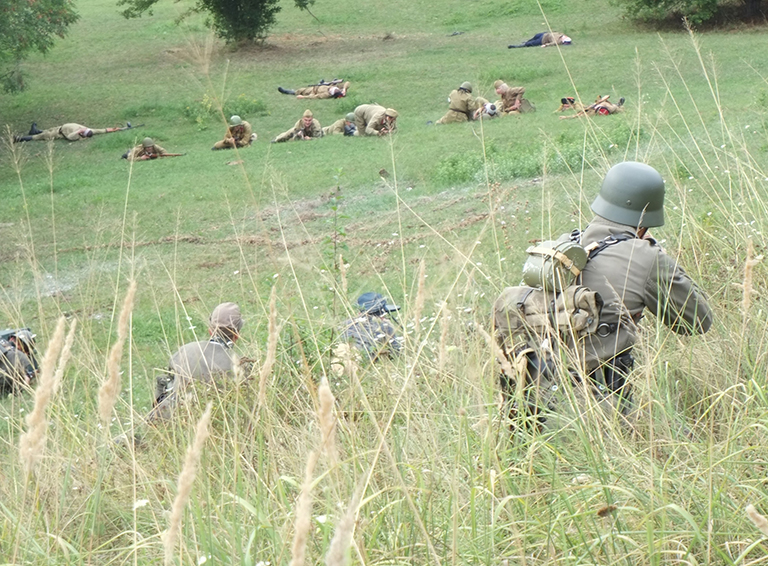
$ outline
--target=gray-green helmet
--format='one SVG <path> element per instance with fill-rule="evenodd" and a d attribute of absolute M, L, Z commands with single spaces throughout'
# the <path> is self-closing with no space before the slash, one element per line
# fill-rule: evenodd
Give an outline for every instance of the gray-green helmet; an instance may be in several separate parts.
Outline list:
<path fill-rule="evenodd" d="M 241 125 L 242 121 L 241 117 L 237 115 L 233 115 L 230 119 L 230 125 L 235 126 Z"/>
<path fill-rule="evenodd" d="M 663 211 L 665 188 L 661 175 L 654 168 L 642 163 L 628 161 L 617 164 L 609 170 L 604 179 L 600 191 L 591 206 L 593 212 L 611 221 L 634 227 L 655 227 L 664 225 Z"/>
<path fill-rule="evenodd" d="M 351 113 L 346 114 L 345 119 L 346 121 L 351 122 L 355 122 L 355 117 L 354 113 L 350 112 Z"/>
<path fill-rule="evenodd" d="M 466 81 L 462 83 L 459 88 L 466 91 L 470 93 L 472 92 L 472 86 L 470 82 Z"/>
<path fill-rule="evenodd" d="M 151 138 L 147 137 L 143 139 L 142 145 L 144 148 L 148 148 L 154 146 L 154 142 Z"/>

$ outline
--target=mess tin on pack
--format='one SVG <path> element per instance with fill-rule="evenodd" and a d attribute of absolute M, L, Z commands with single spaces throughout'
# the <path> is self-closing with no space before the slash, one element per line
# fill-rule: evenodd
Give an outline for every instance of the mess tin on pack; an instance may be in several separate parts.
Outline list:
<path fill-rule="evenodd" d="M 587 263 L 588 253 L 579 243 L 569 240 L 558 240 L 556 241 L 543 241 L 536 245 L 530 247 L 526 250 L 528 257 L 523 267 L 523 281 L 527 286 L 544 290 L 548 292 L 558 293 L 573 283 Z"/>

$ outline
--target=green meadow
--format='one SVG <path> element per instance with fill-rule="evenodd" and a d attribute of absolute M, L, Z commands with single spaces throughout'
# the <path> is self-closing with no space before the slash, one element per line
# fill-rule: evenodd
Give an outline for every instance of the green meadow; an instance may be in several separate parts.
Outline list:
<path fill-rule="evenodd" d="M 48 429 L 27 475 L 19 440 L 34 418 L 34 391 L 0 400 L 0 565 L 234 564 L 252 566 L 359 565 L 768 565 L 768 541 L 744 511 L 749 504 L 768 516 L 768 382 L 766 235 L 768 216 L 768 44 L 764 27 L 740 25 L 692 31 L 638 27 L 606 0 L 318 1 L 309 16 L 287 0 L 265 45 L 229 46 L 211 36 L 199 14 L 174 24 L 191 2 L 162 2 L 151 16 L 125 21 L 113 0 L 80 0 L 80 20 L 50 53 L 26 60 L 27 89 L 19 95 L 0 94 L 0 327 L 31 326 L 44 353 L 60 317 L 78 326 L 61 384 L 44 409 Z M 546 430 L 513 430 L 501 406 L 495 357 L 484 337 L 494 299 L 505 286 L 518 284 L 527 246 L 589 223 L 589 206 L 608 167 L 627 159 L 656 166 L 666 180 L 666 224 L 653 234 L 707 293 L 717 319 L 707 336 L 677 337 L 647 314 L 633 374 L 637 415 L 631 427 L 602 411 L 575 389 L 556 426 Z M 238 382 L 207 393 L 170 423 L 146 425 L 156 378 L 180 344 L 205 337 L 208 314 L 220 301 L 237 301 L 246 321 L 236 351 L 247 359 Z M 351 364 L 341 373 L 331 359 L 339 327 L 365 291 L 380 291 L 395 301 L 406 341 L 403 356 L 377 364 Z M 399 110 L 398 133 L 388 139 L 329 137 L 308 142 L 269 144 L 310 108 L 324 127 L 371 101 Z M 430 125 L 446 113 L 448 93 L 468 79 L 477 94 L 494 100 L 494 80 L 524 87 L 537 112 L 466 124 Z M 209 433 L 182 513 L 178 537 L 167 547 L 178 478 L 207 402 L 213 403 Z M 129 281 L 137 282 L 125 345 L 119 358 L 121 389 L 108 419 L 99 417 L 99 388 L 107 377 Z M 42 129 L 73 121 L 95 128 L 131 124 L 136 128 L 79 141 L 10 143 L 34 122 Z M 556 110 L 565 95 L 589 102 L 604 94 L 627 98 L 623 114 L 562 121 Z M 340 77 L 352 82 L 342 100 L 297 100 L 276 91 Z M 244 117 L 259 136 L 252 148 L 211 152 L 233 113 Z M 147 136 L 180 157 L 130 164 L 119 156 Z M 506 49 L 548 28 L 570 34 L 574 45 L 558 48 Z M 137 436 L 137 443 L 115 443 L 118 435 Z M 329 410 L 325 382 L 336 401 Z"/>

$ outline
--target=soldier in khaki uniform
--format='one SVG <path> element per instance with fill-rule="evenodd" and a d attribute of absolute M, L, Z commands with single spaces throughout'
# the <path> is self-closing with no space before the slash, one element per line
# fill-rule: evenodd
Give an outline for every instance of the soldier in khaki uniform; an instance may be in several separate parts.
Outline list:
<path fill-rule="evenodd" d="M 190 396 L 193 382 L 215 384 L 218 380 L 232 378 L 236 360 L 232 347 L 237 340 L 243 324 L 239 306 L 231 302 L 226 302 L 217 306 L 213 311 L 209 320 L 210 339 L 187 344 L 181 347 L 170 359 L 168 373 L 157 379 L 154 407 L 148 417 L 148 421 L 167 419 L 171 417 L 176 409 Z"/>
<path fill-rule="evenodd" d="M 381 136 L 393 133 L 397 130 L 396 121 L 398 115 L 397 111 L 391 108 L 385 108 L 376 104 L 365 104 L 357 107 L 354 112 L 355 118 L 355 125 L 359 136 Z"/>
<path fill-rule="evenodd" d="M 358 135 L 354 122 L 355 118 L 354 113 L 349 113 L 343 118 L 338 120 L 329 126 L 323 127 L 323 135 L 333 135 L 356 136 Z"/>
<path fill-rule="evenodd" d="M 501 108 L 504 114 L 515 113 L 519 113 L 523 110 L 522 106 L 524 101 L 523 95 L 525 92 L 525 87 L 510 87 L 502 80 L 498 80 L 494 82 L 495 91 L 502 99 L 496 102 L 496 106 Z"/>
<path fill-rule="evenodd" d="M 242 120 L 240 116 L 234 115 L 230 119 L 230 124 L 225 135 L 224 139 L 214 144 L 211 150 L 216 150 L 247 147 L 251 145 L 253 141 L 257 140 L 257 135 L 253 133 L 251 125 L 247 121 Z"/>
<path fill-rule="evenodd" d="M 277 136 L 271 143 L 278 143 L 290 141 L 312 140 L 323 137 L 324 133 L 322 128 L 318 120 L 314 119 L 312 110 L 306 109 L 301 119 L 297 121 L 293 128 Z"/>
<path fill-rule="evenodd" d="M 143 143 L 137 145 L 124 155 L 123 157 L 129 161 L 139 161 L 155 159 L 168 153 L 165 149 L 155 143 L 151 138 L 147 137 L 141 142 Z"/>
<path fill-rule="evenodd" d="M 579 109 L 581 105 L 576 101 L 571 98 L 565 98 L 560 101 L 569 101 L 568 105 L 563 103 L 558 111 L 563 111 L 567 109 L 572 108 L 577 110 L 576 114 L 569 116 L 561 116 L 560 119 L 568 119 L 577 118 L 585 116 L 608 115 L 623 112 L 623 106 L 626 98 L 621 97 L 618 104 L 614 104 L 609 101 L 610 94 L 597 98 L 595 102 L 587 107 Z"/>
<path fill-rule="evenodd" d="M 476 98 L 472 96 L 472 84 L 466 81 L 461 84 L 459 88 L 451 92 L 448 99 L 449 103 L 449 109 L 447 113 L 435 123 L 440 124 L 444 124 L 470 121 L 476 119 L 479 115 L 483 107 L 489 101 L 480 97 Z"/>
<path fill-rule="evenodd" d="M 344 98 L 350 85 L 349 81 L 337 84 L 321 84 L 309 86 L 297 89 L 285 89 L 278 86 L 278 91 L 284 94 L 295 95 L 297 99 L 317 99 L 340 98 Z"/>
<path fill-rule="evenodd" d="M 58 127 L 50 128 L 43 131 L 37 130 L 35 124 L 30 132 L 36 132 L 35 134 L 31 134 L 24 136 L 16 136 L 13 140 L 18 142 L 33 141 L 46 141 L 58 139 L 65 139 L 69 141 L 77 141 L 83 138 L 89 138 L 94 135 L 112 132 L 120 130 L 119 128 L 92 129 L 86 126 L 74 123 L 68 123 Z"/>

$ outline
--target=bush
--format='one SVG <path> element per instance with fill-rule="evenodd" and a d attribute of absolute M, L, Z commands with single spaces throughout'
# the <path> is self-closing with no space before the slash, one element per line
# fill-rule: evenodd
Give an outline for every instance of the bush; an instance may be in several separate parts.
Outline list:
<path fill-rule="evenodd" d="M 616 5 L 623 6 L 629 16 L 635 19 L 648 22 L 660 22 L 665 20 L 685 18 L 693 24 L 699 24 L 710 21 L 724 9 L 733 5 L 733 0 L 612 0 Z M 743 16 L 747 18 L 759 16 L 762 0 L 742 0 L 741 4 L 747 7 Z"/>

